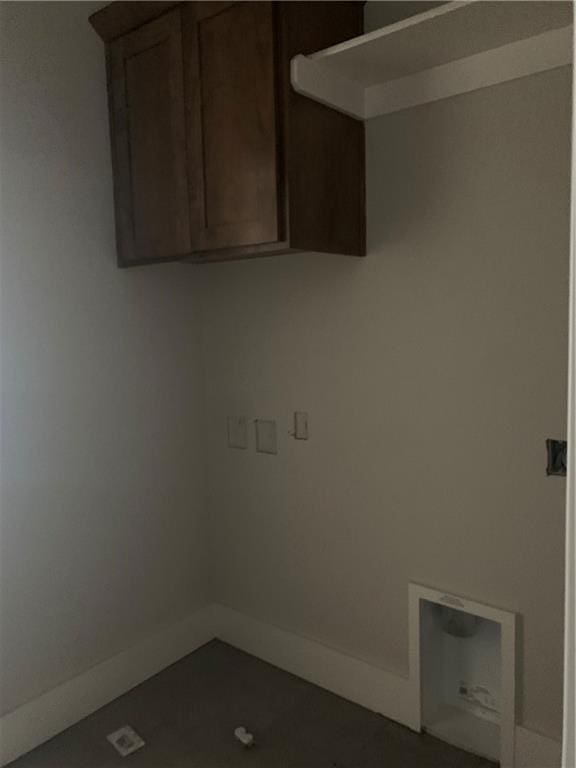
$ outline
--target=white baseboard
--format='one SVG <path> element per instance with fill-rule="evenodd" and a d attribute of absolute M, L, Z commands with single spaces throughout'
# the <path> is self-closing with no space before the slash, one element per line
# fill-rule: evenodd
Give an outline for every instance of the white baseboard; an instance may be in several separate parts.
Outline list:
<path fill-rule="evenodd" d="M 417 730 L 420 725 L 414 721 L 412 694 L 408 679 L 374 666 L 321 643 L 263 623 L 222 605 L 214 605 L 214 614 L 216 635 L 225 642 L 341 696 Z"/>
<path fill-rule="evenodd" d="M 141 643 L 88 670 L 84 673 L 62 684 L 34 700 L 23 705 L 0 719 L 0 766 L 3 766 L 59 733 L 214 638 L 212 608 L 208 606 L 196 612 L 186 619 L 147 639 Z"/>
<path fill-rule="evenodd" d="M 419 730 L 417 699 L 418 693 L 414 691 L 410 680 L 372 665 L 323 644 L 261 622 L 222 605 L 214 605 L 215 634 L 224 641 L 272 664 L 413 729 Z M 515 768 L 561 768 L 561 746 L 559 742 L 518 726 L 516 730 Z"/>
<path fill-rule="evenodd" d="M 515 768 L 560 768 L 562 762 L 561 743 L 548 737 L 542 735 L 519 726 L 516 726 L 516 755 Z"/>
<path fill-rule="evenodd" d="M 418 731 L 418 702 L 410 680 L 380 668 L 321 643 L 259 621 L 222 605 L 214 604 L 198 611 L 183 621 L 104 662 L 6 715 L 0 719 L 0 767 L 37 746 L 216 637 L 263 660 Z M 516 727 L 516 768 L 561 768 L 561 745 L 556 741 L 521 727 Z"/>

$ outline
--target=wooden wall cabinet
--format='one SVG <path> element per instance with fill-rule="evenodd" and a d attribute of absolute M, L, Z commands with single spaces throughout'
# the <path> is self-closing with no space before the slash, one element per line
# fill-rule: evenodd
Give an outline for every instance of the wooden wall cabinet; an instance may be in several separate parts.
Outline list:
<path fill-rule="evenodd" d="M 120 267 L 180 259 L 202 262 L 299 251 L 317 251 L 361 256 L 365 254 L 364 124 L 296 94 L 290 86 L 290 59 L 298 53 L 309 53 L 357 35 L 362 31 L 362 3 L 355 2 L 115 2 L 92 15 L 91 23 L 106 43 L 118 254 Z"/>

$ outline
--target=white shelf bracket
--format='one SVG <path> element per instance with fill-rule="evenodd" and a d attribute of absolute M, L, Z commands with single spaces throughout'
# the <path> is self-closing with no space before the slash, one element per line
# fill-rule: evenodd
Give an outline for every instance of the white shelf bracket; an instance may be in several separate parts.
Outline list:
<path fill-rule="evenodd" d="M 365 90 L 362 85 L 340 74 L 330 66 L 304 55 L 298 55 L 291 60 L 291 83 L 296 92 L 335 109 L 356 119 L 362 121 L 366 119 L 365 108 Z"/>

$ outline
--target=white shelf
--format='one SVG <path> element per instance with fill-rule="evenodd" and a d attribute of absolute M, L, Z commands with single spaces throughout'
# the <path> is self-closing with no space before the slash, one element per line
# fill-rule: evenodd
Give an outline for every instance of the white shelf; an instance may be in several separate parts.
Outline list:
<path fill-rule="evenodd" d="M 567 64 L 571 61 L 571 38 L 572 8 L 570 3 L 547 0 L 520 2 L 466 0 L 447 4 L 308 56 L 296 56 L 292 62 L 292 83 L 296 91 L 361 120 L 466 92 Z"/>

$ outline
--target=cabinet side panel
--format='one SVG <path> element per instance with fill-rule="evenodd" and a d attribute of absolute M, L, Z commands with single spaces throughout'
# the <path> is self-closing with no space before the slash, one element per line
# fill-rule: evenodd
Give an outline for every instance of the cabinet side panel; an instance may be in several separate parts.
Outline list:
<path fill-rule="evenodd" d="M 201 87 L 198 31 L 199 3 L 187 2 L 182 5 L 182 36 L 184 71 L 184 93 L 186 128 L 186 142 L 191 240 L 191 252 L 199 252 L 204 245 L 203 233 L 206 226 L 205 208 L 204 153 L 202 125 L 202 91 Z"/>
<path fill-rule="evenodd" d="M 113 171 L 117 262 L 120 266 L 135 262 L 134 228 L 132 200 L 132 187 L 130 175 L 130 147 L 124 59 L 122 41 L 107 46 L 107 65 L 109 118 Z"/>
<path fill-rule="evenodd" d="M 364 124 L 295 93 L 290 84 L 289 66 L 292 56 L 311 53 L 363 33 L 362 4 L 358 2 L 317 2 L 311 3 L 283 2 L 281 17 L 281 37 L 284 77 L 286 121 L 286 156 L 289 199 L 290 245 L 299 249 L 358 255 L 365 255 L 365 177 Z"/>

